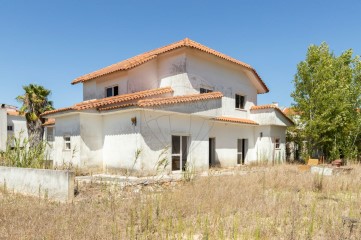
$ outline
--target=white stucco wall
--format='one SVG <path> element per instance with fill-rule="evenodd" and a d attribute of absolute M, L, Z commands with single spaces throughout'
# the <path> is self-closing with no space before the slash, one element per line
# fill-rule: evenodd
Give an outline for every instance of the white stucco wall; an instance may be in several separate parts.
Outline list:
<path fill-rule="evenodd" d="M 271 108 L 267 108 L 269 109 L 252 110 L 250 116 L 251 119 L 255 121 L 261 125 L 274 125 L 283 126 L 285 127 L 290 125 L 291 124 L 280 112 L 275 109 Z"/>
<path fill-rule="evenodd" d="M 16 116 L 8 115 L 7 118 L 7 122 L 8 126 L 13 126 L 13 131 L 8 131 L 8 137 L 10 136 L 14 136 L 17 138 L 21 137 L 21 142 L 26 138 L 28 138 L 27 126 L 25 117 L 21 116 Z"/>
<path fill-rule="evenodd" d="M 103 165 L 104 169 L 122 168 L 135 169 L 140 169 L 140 161 L 135 162 L 135 155 L 136 151 L 140 149 L 140 141 L 139 128 L 140 116 L 138 111 L 130 112 L 120 112 L 122 111 L 112 114 L 108 114 L 103 116 L 103 135 L 104 139 L 103 152 Z M 133 125 L 131 119 L 135 117 L 137 120 L 137 126 Z"/>
<path fill-rule="evenodd" d="M 82 113 L 80 116 L 80 134 L 81 138 L 80 145 L 80 161 L 86 166 L 90 168 L 102 168 L 103 162 L 103 154 L 102 156 L 103 148 L 103 140 L 104 142 L 103 133 L 103 116 L 96 114 L 91 114 Z"/>
<path fill-rule="evenodd" d="M 6 109 L 0 108 L 0 151 L 4 151 L 6 150 L 7 132 L 7 114 Z"/>
<path fill-rule="evenodd" d="M 157 164 L 161 157 L 160 154 L 164 151 L 169 163 L 167 170 L 171 170 L 171 135 L 182 136 L 188 136 L 190 141 L 189 150 L 187 161 L 189 164 L 197 170 L 203 170 L 208 169 L 208 138 L 209 130 L 208 119 L 193 115 L 170 114 L 153 111 L 141 111 L 141 136 L 142 162 L 141 169 L 150 170 L 156 169 Z"/>
<path fill-rule="evenodd" d="M 82 142 L 80 136 L 80 116 L 76 112 L 76 114 L 61 116 L 56 118 L 55 134 L 54 145 L 54 153 L 53 151 L 54 157 L 54 166 L 56 165 L 60 166 L 64 165 L 70 165 L 75 166 L 84 167 L 84 163 L 82 162 L 80 157 L 81 145 Z M 64 136 L 70 136 L 71 140 L 71 150 L 65 150 Z M 87 130 L 91 132 L 91 129 Z"/>
<path fill-rule="evenodd" d="M 55 200 L 62 202 L 71 202 L 74 197 L 74 180 L 75 176 L 74 172 L 66 171 L 43 169 L 20 168 L 12 167 L 4 167 L 0 166 L 0 184 L 1 188 L 6 187 L 5 191 L 9 191 L 33 196 Z"/>
<path fill-rule="evenodd" d="M 215 138 L 215 143 L 216 153 L 215 160 L 216 164 L 220 164 L 220 166 L 225 167 L 231 167 L 237 165 L 237 139 L 248 139 L 248 149 L 245 160 L 246 164 L 257 160 L 256 150 L 255 148 L 254 129 L 255 127 L 251 125 L 245 125 L 234 123 L 225 123 L 213 121 L 209 121 L 210 129 L 209 137 Z"/>

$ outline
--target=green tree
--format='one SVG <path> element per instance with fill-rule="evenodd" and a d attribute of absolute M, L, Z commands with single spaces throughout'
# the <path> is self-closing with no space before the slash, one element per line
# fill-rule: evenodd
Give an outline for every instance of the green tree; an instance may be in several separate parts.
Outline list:
<path fill-rule="evenodd" d="M 30 146 L 31 147 L 37 146 L 43 139 L 44 129 L 43 124 L 45 120 L 41 118 L 41 114 L 49 110 L 53 110 L 53 105 L 52 101 L 49 101 L 48 98 L 52 92 L 42 86 L 34 84 L 30 84 L 27 86 L 23 86 L 24 91 L 25 91 L 23 95 L 18 96 L 16 99 L 23 104 L 20 109 L 20 113 L 25 114 L 27 122 L 27 127 L 29 136 Z"/>
<path fill-rule="evenodd" d="M 301 134 L 302 138 L 307 142 L 307 149 L 310 155 L 316 151 L 321 152 L 324 156 L 330 160 L 343 156 L 348 159 L 355 159 L 357 152 L 356 146 L 359 141 L 360 130 L 360 116 L 361 76 L 361 63 L 358 56 L 354 57 L 351 49 L 344 52 L 339 56 L 330 51 L 327 43 L 322 43 L 320 46 L 312 45 L 308 48 L 306 59 L 298 64 L 294 82 L 295 89 L 291 95 L 294 99 L 294 108 L 300 115 L 299 125 L 303 130 Z"/>

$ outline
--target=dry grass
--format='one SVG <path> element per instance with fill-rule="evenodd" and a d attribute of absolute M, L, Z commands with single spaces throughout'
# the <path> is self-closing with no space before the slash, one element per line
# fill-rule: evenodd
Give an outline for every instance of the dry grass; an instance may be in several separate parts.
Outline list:
<path fill-rule="evenodd" d="M 0 193 L 0 238 L 9 239 L 360 239 L 361 235 L 361 208 L 361 167 L 356 166 L 354 171 L 348 175 L 321 178 L 309 173 L 299 172 L 296 166 L 276 166 L 267 168 L 252 168 L 250 173 L 245 175 L 239 174 L 232 176 L 215 176 L 200 178 L 188 183 L 131 187 L 121 190 L 115 186 L 89 184 L 80 186 L 80 194 L 73 204 L 61 204 L 5 193 Z"/>

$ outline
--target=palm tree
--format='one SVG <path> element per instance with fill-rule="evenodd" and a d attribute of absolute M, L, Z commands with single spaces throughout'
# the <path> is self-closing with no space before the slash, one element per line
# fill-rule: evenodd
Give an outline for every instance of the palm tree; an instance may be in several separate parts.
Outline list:
<path fill-rule="evenodd" d="M 23 86 L 25 93 L 17 97 L 16 100 L 22 103 L 22 107 L 20 109 L 20 113 L 25 115 L 27 123 L 27 127 L 29 136 L 30 146 L 31 147 L 38 145 L 43 139 L 44 129 L 43 124 L 45 120 L 39 116 L 46 111 L 54 109 L 52 101 L 49 101 L 48 98 L 51 93 L 51 91 L 47 89 L 42 86 L 34 84 L 30 84 L 27 86 Z"/>

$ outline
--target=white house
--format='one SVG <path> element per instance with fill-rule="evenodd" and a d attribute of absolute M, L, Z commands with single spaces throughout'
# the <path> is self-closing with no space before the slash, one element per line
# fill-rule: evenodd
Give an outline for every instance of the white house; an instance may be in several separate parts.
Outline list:
<path fill-rule="evenodd" d="M 24 116 L 20 115 L 18 109 L 14 106 L 9 105 L 5 104 L 1 104 L 0 107 L 0 151 L 5 151 L 6 149 L 8 140 L 13 136 L 18 137 L 26 138 L 28 136 L 27 131 L 26 120 Z"/>
<path fill-rule="evenodd" d="M 72 84 L 83 84 L 83 101 L 72 106 L 46 112 L 42 117 L 55 119 L 55 125 L 53 149 L 53 164 L 71 163 L 80 167 L 111 169 L 130 169 L 152 171 L 161 163 L 166 165 L 167 170 L 180 171 L 188 164 L 197 170 L 207 169 L 212 165 L 227 167 L 259 161 L 285 161 L 285 137 L 286 127 L 294 123 L 274 104 L 257 106 L 257 95 L 270 91 L 255 70 L 249 65 L 186 38 L 180 41 L 139 55 L 72 80 Z"/>

